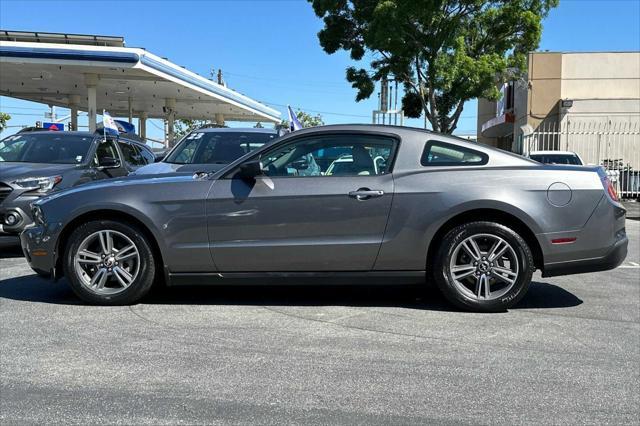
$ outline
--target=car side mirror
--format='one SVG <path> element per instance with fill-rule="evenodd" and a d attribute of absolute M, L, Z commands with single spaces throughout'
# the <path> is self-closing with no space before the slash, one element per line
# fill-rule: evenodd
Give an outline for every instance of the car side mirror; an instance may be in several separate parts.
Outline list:
<path fill-rule="evenodd" d="M 121 164 L 120 160 L 116 158 L 106 156 L 108 157 L 103 157 L 99 158 L 99 163 L 98 168 L 103 170 L 108 169 L 113 169 L 118 168 L 122 165 Z"/>
<path fill-rule="evenodd" d="M 239 169 L 238 176 L 244 179 L 252 179 L 258 176 L 263 174 L 263 166 L 261 161 L 258 159 L 256 160 L 249 161 L 242 164 Z"/>
<path fill-rule="evenodd" d="M 163 161 L 165 157 L 165 154 L 159 154 L 154 156 L 154 161 L 155 163 Z"/>

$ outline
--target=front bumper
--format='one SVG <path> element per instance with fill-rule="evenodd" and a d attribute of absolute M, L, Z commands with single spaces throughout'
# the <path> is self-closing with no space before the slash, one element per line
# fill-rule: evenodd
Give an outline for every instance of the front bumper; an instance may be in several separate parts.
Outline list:
<path fill-rule="evenodd" d="M 4 200 L 0 206 L 0 236 L 14 236 L 17 238 L 21 232 L 33 223 L 30 206 L 32 202 L 36 201 L 41 197 L 35 196 L 28 196 L 22 195 L 12 200 Z M 19 218 L 15 224 L 9 225 L 3 220 L 10 214 L 14 215 Z"/>
<path fill-rule="evenodd" d="M 53 223 L 42 225 L 32 225 L 25 229 L 20 235 L 20 241 L 24 255 L 31 268 L 38 273 L 42 275 L 49 275 L 56 278 L 56 263 L 58 255 L 57 250 L 57 241 L 61 228 L 61 223 Z"/>

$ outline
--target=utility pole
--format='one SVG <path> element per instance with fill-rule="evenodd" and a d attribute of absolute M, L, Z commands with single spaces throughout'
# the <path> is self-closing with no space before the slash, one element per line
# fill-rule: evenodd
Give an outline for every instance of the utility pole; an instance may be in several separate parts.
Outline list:
<path fill-rule="evenodd" d="M 373 124 L 392 124 L 397 125 L 399 120 L 399 125 L 404 125 L 404 113 L 402 109 L 398 109 L 398 81 L 395 77 L 390 80 L 386 75 L 380 79 L 380 92 L 378 92 L 378 109 L 373 111 L 372 118 Z M 395 83 L 395 85 L 390 85 L 391 81 Z"/>
<path fill-rule="evenodd" d="M 221 85 L 224 85 L 222 74 L 222 70 L 220 69 L 218 69 L 217 76 L 217 83 Z"/>
<path fill-rule="evenodd" d="M 215 122 L 218 126 L 222 126 L 221 127 L 225 125 L 225 121 L 224 116 L 222 113 L 216 113 L 214 119 L 215 117 Z M 222 73 L 222 71 L 219 67 L 217 74 L 217 82 L 219 85 L 224 86 L 224 83 Z"/>

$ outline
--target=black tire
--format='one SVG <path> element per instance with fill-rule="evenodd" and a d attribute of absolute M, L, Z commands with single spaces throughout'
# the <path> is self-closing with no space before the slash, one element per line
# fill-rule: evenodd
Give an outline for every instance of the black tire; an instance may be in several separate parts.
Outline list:
<path fill-rule="evenodd" d="M 479 221 L 460 225 L 454 228 L 445 235 L 436 254 L 433 265 L 433 277 L 438 287 L 446 299 L 454 305 L 464 310 L 480 312 L 502 312 L 514 305 L 525 295 L 529 287 L 534 269 L 534 264 L 532 252 L 522 237 L 508 227 L 497 223 L 485 221 Z M 505 288 L 506 292 L 497 299 L 487 300 L 471 297 L 460 289 L 453 278 L 451 271 L 450 262 L 456 248 L 468 238 L 480 234 L 487 234 L 501 238 L 513 248 L 518 266 L 518 275 L 510 289 Z M 499 282 L 494 277 L 492 283 Z M 473 275 L 470 279 L 474 279 Z"/>
<path fill-rule="evenodd" d="M 99 305 L 126 305 L 135 303 L 145 296 L 150 290 L 153 284 L 156 270 L 156 265 L 151 247 L 145 235 L 134 225 L 124 222 L 109 220 L 97 220 L 84 223 L 74 230 L 67 241 L 64 257 L 64 272 L 70 286 L 76 295 L 87 303 Z M 112 230 L 123 234 L 133 242 L 139 252 L 139 267 L 137 275 L 128 287 L 116 294 L 98 294 L 88 289 L 76 271 L 74 258 L 83 240 L 96 232 L 105 230 Z"/>

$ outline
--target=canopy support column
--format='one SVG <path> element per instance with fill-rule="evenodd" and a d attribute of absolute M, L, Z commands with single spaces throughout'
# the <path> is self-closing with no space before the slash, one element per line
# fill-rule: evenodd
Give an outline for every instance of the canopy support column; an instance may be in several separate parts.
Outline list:
<path fill-rule="evenodd" d="M 130 97 L 128 97 L 128 120 L 129 124 L 132 124 L 133 122 L 133 115 L 132 98 Z"/>
<path fill-rule="evenodd" d="M 220 113 L 216 113 L 215 116 L 215 120 L 216 124 L 220 126 L 224 126 L 225 124 L 224 115 Z"/>
<path fill-rule="evenodd" d="M 80 102 L 80 95 L 69 95 L 69 100 L 71 113 L 70 122 L 70 130 L 77 131 L 78 129 L 78 106 Z"/>
<path fill-rule="evenodd" d="M 165 106 L 164 110 L 167 122 L 167 134 L 165 139 L 167 147 L 172 147 L 174 143 L 174 128 L 175 114 L 176 100 L 173 98 L 165 98 Z"/>
<path fill-rule="evenodd" d="M 139 116 L 139 120 L 138 127 L 139 135 L 142 139 L 146 139 L 146 121 L 149 115 L 145 112 L 141 112 Z"/>
<path fill-rule="evenodd" d="M 98 76 L 95 74 L 85 74 L 85 84 L 87 88 L 88 111 L 89 123 L 89 131 L 92 133 L 96 131 L 97 111 L 97 92 Z"/>

